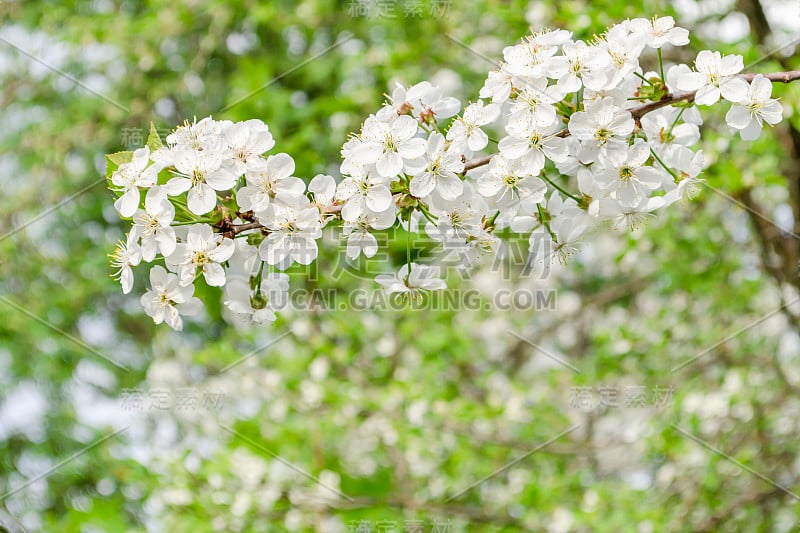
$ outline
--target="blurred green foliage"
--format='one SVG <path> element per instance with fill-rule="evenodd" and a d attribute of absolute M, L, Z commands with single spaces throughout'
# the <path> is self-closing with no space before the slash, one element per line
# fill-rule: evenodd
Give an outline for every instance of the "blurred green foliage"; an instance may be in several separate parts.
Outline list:
<path fill-rule="evenodd" d="M 760 265 L 761 250 L 743 211 L 706 188 L 696 201 L 658 216 L 647 229 L 626 235 L 599 229 L 592 249 L 547 281 L 558 289 L 557 310 L 313 310 L 289 313 L 271 328 L 243 332 L 221 322 L 219 306 L 179 335 L 152 323 L 109 276 L 107 255 L 124 232 L 103 181 L 104 153 L 117 152 L 152 123 L 162 130 L 197 115 L 236 120 L 260 118 L 270 126 L 279 150 L 295 156 L 298 177 L 336 171 L 341 144 L 380 103 L 395 81 L 434 80 L 463 100 L 473 99 L 500 51 L 536 26 L 563 27 L 586 39 L 624 18 L 673 13 L 669 3 L 483 1 L 421 2 L 421 16 L 406 16 L 404 1 L 376 17 L 361 16 L 356 2 L 154 1 L 2 2 L 0 97 L 5 129 L 0 148 L 0 406 L 0 523 L 13 530 L 16 516 L 31 531 L 341 531 L 385 521 L 400 531 L 416 518 L 441 531 L 790 531 L 800 507 L 781 487 L 797 487 L 800 361 L 796 328 L 780 313 L 731 337 L 781 305 L 785 291 Z M 729 195 L 750 186 L 775 210 L 787 203 L 785 124 L 753 144 L 741 143 L 710 113 L 703 147 L 713 162 L 704 178 Z M 578 409 L 570 403 L 575 387 L 634 387 L 675 389 L 670 402 L 659 408 Z M 182 390 L 223 393 L 222 408 L 167 409 L 119 409 L 132 391 Z M 343 254 L 333 237 L 306 287 L 336 290 L 339 295 L 372 285 L 355 271 L 333 279 L 324 274 Z M 764 53 L 751 36 L 725 45 L 695 36 L 692 46 L 745 54 L 746 64 Z M 682 434 L 672 424 L 706 440 L 771 481 L 762 480 Z M 797 117 L 798 87 L 775 87 L 785 107 Z M 489 301 L 492 271 L 475 282 L 450 280 L 458 289 L 479 287 Z M 758 71 L 782 70 L 776 58 L 759 62 Z M 550 351 L 570 361 L 579 374 L 552 362 Z M 500 287 L 526 287 L 530 279 L 502 279 Z M 20 492 L 3 496 L 43 472 L 49 473 Z M 698 362 L 676 373 L 671 369 L 699 353 Z M 539 446 L 577 424 L 578 428 L 538 450 Z M 403 234 L 390 254 L 404 256 Z M 291 283 L 302 286 L 307 273 L 297 271 Z M 91 444 L 124 427 L 125 431 L 88 449 Z M 134 294 L 146 281 L 137 276 Z"/>

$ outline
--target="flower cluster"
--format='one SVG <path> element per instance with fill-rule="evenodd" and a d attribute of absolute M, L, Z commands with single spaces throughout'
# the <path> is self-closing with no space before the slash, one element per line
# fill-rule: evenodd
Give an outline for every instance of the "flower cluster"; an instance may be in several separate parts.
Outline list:
<path fill-rule="evenodd" d="M 265 156 L 275 144 L 267 126 L 257 119 L 236 123 L 208 118 L 180 126 L 162 142 L 155 133 L 139 151 L 109 155 L 109 182 L 119 195 L 114 205 L 123 218 L 132 218 L 132 231 L 112 256 L 126 294 L 132 289 L 132 266 L 164 259 L 150 271 L 151 289 L 141 298 L 146 313 L 180 330 L 181 316 L 198 309 L 192 286 L 199 276 L 210 286 L 225 287 L 224 304 L 233 316 L 257 323 L 275 320 L 276 303 L 288 289 L 288 277 L 280 272 L 295 263 L 307 265 L 317 259 L 317 241 L 327 223 L 341 224 L 349 258 L 372 257 L 379 251 L 375 232 L 402 226 L 409 234 L 422 231 L 467 263 L 498 248 L 500 229 L 528 235 L 531 253 L 540 261 L 567 260 L 584 234 L 605 219 L 615 227 L 636 228 L 654 211 L 696 193 L 704 163 L 701 151 L 692 149 L 700 140 L 701 117 L 698 107 L 731 102 L 725 121 L 746 140 L 757 139 L 764 123 L 774 125 L 782 119 L 782 107 L 772 96 L 771 81 L 762 75 L 742 75 L 743 57 L 702 50 L 693 65 L 663 65 L 661 47 L 687 45 L 689 34 L 669 17 L 623 21 L 592 42 L 577 40 L 566 30 L 542 31 L 502 50 L 504 61 L 488 75 L 477 100 L 464 106 L 427 80 L 407 88 L 399 84 L 385 102 L 342 146 L 341 179 L 319 174 L 308 182 L 296 177 L 293 158 L 283 153 Z M 415 295 L 446 287 L 435 266 L 410 262 L 393 275 L 380 275 L 377 280 L 387 291 Z"/>
<path fill-rule="evenodd" d="M 182 329 L 181 314 L 190 315 L 200 311 L 199 299 L 192 297 L 196 279 L 201 276 L 208 286 L 225 287 L 224 303 L 233 317 L 257 323 L 275 320 L 275 309 L 288 289 L 288 275 L 276 271 L 284 270 L 296 262 L 307 266 L 317 257 L 317 241 L 327 220 L 326 206 L 331 205 L 335 182 L 331 176 L 320 175 L 312 180 L 307 191 L 305 181 L 294 176 L 295 161 L 285 153 L 264 156 L 276 145 L 267 126 L 258 119 L 241 122 L 217 121 L 210 118 L 180 126 L 162 142 L 154 131 L 147 145 L 131 154 L 120 153 L 109 157 L 110 165 L 119 164 L 110 175 L 110 184 L 120 195 L 114 205 L 121 216 L 132 220 L 132 227 L 124 244 L 120 243 L 113 256 L 112 264 L 117 267 L 124 293 L 129 293 L 133 284 L 132 268 L 142 262 L 163 261 L 163 265 L 154 265 L 150 272 L 150 288 L 141 300 L 145 311 L 158 323 L 165 322 L 175 329 Z M 249 223 L 251 232 L 241 230 Z"/>

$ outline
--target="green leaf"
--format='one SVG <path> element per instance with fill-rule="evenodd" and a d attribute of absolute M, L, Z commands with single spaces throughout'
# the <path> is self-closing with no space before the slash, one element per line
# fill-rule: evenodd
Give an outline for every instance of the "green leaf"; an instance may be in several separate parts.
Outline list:
<path fill-rule="evenodd" d="M 155 151 L 163 147 L 163 143 L 153 123 L 151 121 L 149 135 L 146 144 L 146 146 L 150 148 L 151 152 Z"/>
<path fill-rule="evenodd" d="M 107 160 L 113 163 L 118 166 L 124 163 L 131 162 L 133 155 L 133 151 L 122 151 L 106 155 Z"/>

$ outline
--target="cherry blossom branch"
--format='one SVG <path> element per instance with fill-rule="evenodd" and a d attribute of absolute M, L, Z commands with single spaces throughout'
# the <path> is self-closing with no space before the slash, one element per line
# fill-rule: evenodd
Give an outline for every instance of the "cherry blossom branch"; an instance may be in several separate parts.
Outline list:
<path fill-rule="evenodd" d="M 669 93 L 663 96 L 660 100 L 641 105 L 630 110 L 631 115 L 638 124 L 640 119 L 645 115 L 658 109 L 683 101 L 693 102 L 696 91 L 682 93 Z M 800 79 L 800 70 L 787 71 L 761 74 L 767 79 L 773 82 L 789 83 Z M 262 224 L 257 221 L 238 225 L 230 225 L 222 230 L 234 236 L 246 231 L 263 228 Z M 463 173 L 487 165 L 495 154 L 490 154 L 473 159 L 465 161 Z M 739 76 L 750 83 L 758 73 L 746 73 Z M 334 214 L 341 211 L 341 206 L 334 206 L 323 214 Z M 562 138 L 570 135 L 569 130 L 565 128 L 555 135 Z"/>
<path fill-rule="evenodd" d="M 664 96 L 661 100 L 642 105 L 630 111 L 633 119 L 638 120 L 646 114 L 657 109 L 682 101 L 692 102 L 695 96 L 696 91 L 677 94 L 671 93 Z M 800 79 L 800 70 L 792 70 L 794 71 L 777 72 L 773 73 L 763 74 L 763 77 L 774 82 L 788 83 Z M 740 76 L 742 79 L 751 82 L 757 73 L 747 73 Z"/>
<path fill-rule="evenodd" d="M 793 70 L 789 71 L 762 74 L 763 77 L 773 82 L 789 83 L 800 79 L 800 70 Z M 757 74 L 758 73 L 745 73 L 741 77 L 750 83 Z"/>
<path fill-rule="evenodd" d="M 491 159 L 495 154 L 491 154 L 486 156 L 466 161 L 464 167 L 464 172 L 478 167 L 483 166 L 489 163 Z"/>
<path fill-rule="evenodd" d="M 694 99 L 696 91 L 681 93 L 670 93 L 665 95 L 660 100 L 642 105 L 634 108 L 630 110 L 632 117 L 638 122 L 644 115 L 661 108 L 683 101 L 692 102 Z M 773 82 L 788 83 L 793 81 L 800 80 L 800 70 L 792 70 L 790 71 L 778 72 L 763 74 L 763 77 Z M 487 165 L 495 154 L 488 155 L 466 161 L 464 167 L 464 173 L 472 169 Z M 750 83 L 758 73 L 746 73 L 739 76 Z M 562 137 L 567 137 L 570 135 L 569 130 L 565 128 L 555 136 Z"/>
<path fill-rule="evenodd" d="M 481 91 L 484 99 L 472 103 L 446 128 L 440 129 L 439 122 L 456 116 L 463 105 L 427 81 L 396 89 L 377 113 L 371 114 L 342 147 L 344 176 L 338 184 L 334 176 L 318 174 L 308 183 L 294 176 L 295 160 L 286 152 L 265 156 L 276 144 L 266 124 L 256 119 L 240 122 L 216 121 L 210 117 L 180 126 L 163 141 L 153 126 L 144 148 L 107 155 L 106 178 L 117 197 L 113 205 L 123 219 L 133 219 L 132 229 L 114 251 L 112 264 L 126 294 L 134 283 L 132 267 L 164 257 L 165 265 L 150 266 L 150 288 L 141 301 L 148 316 L 179 331 L 183 326 L 181 316 L 199 313 L 203 303 L 194 295 L 194 282 L 200 274 L 211 287 L 230 287 L 224 303 L 237 320 L 258 324 L 276 320 L 276 294 L 288 295 L 289 276 L 280 272 L 295 263 L 307 265 L 316 259 L 323 228 L 330 223 L 342 224 L 350 257 L 374 257 L 379 245 L 371 230 L 387 229 L 418 214 L 436 227 L 443 247 L 455 243 L 470 255 L 494 252 L 503 236 L 494 232 L 508 228 L 528 235 L 530 253 L 546 264 L 556 259 L 565 264 L 580 237 L 598 220 L 612 221 L 614 228 L 637 228 L 650 212 L 693 195 L 703 168 L 703 155 L 689 148 L 699 140 L 699 124 L 686 120 L 686 136 L 672 133 L 688 106 L 714 104 L 723 92 L 731 105 L 725 121 L 744 140 L 756 140 L 765 124 L 774 125 L 783 119 L 782 105 L 772 96 L 772 82 L 785 83 L 800 79 L 800 70 L 761 74 L 742 74 L 743 56 L 700 50 L 693 71 L 683 63 L 677 73 L 680 87 L 698 91 L 668 93 L 660 48 L 667 42 L 675 46 L 689 44 L 688 29 L 676 27 L 672 18 L 633 19 L 609 28 L 601 43 L 572 42 L 568 30 L 555 30 L 534 34 L 515 46 L 506 70 L 491 71 Z M 406 264 L 394 274 L 375 277 L 386 292 L 415 298 L 423 292 L 447 288 L 436 266 L 412 262 L 411 240 L 407 242 Z M 577 149 L 589 172 L 579 194 L 572 195 L 555 180 L 537 178 L 548 160 L 565 164 Z M 467 159 L 466 150 L 482 151 L 491 140 L 502 148 L 502 168 L 479 177 L 473 187 L 461 182 L 467 171 L 489 164 L 493 154 Z M 543 46 L 554 62 L 533 76 L 533 85 L 515 87 L 506 74 L 528 69 L 528 53 Z M 657 50 L 659 78 L 621 81 L 646 47 Z M 610 97 L 583 107 L 582 79 L 597 92 L 615 90 L 630 103 L 618 107 Z M 650 131 L 643 115 L 674 104 L 682 109 L 658 131 Z M 508 136 L 493 141 L 480 127 L 497 122 L 508 99 L 513 99 L 513 112 L 502 117 Z M 626 57 L 625 65 L 590 65 L 593 55 Z M 558 168 L 574 178 L 582 168 L 572 164 Z M 559 121 L 565 107 L 579 111 Z M 620 157 L 595 157 L 613 151 Z M 472 260 L 465 256 L 462 266 L 471 266 Z M 549 84 L 557 75 L 559 88 Z M 672 142 L 676 150 L 661 150 Z"/>

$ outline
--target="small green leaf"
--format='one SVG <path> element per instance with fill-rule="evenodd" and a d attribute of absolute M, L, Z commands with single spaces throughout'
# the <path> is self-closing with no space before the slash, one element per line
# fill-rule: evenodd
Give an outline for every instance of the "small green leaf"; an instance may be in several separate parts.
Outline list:
<path fill-rule="evenodd" d="M 122 151 L 111 154 L 107 154 L 106 157 L 108 160 L 118 166 L 124 163 L 131 162 L 133 155 L 133 151 Z"/>
<path fill-rule="evenodd" d="M 163 147 L 163 143 L 153 123 L 151 121 L 149 135 L 146 144 L 150 149 L 151 153 Z"/>

